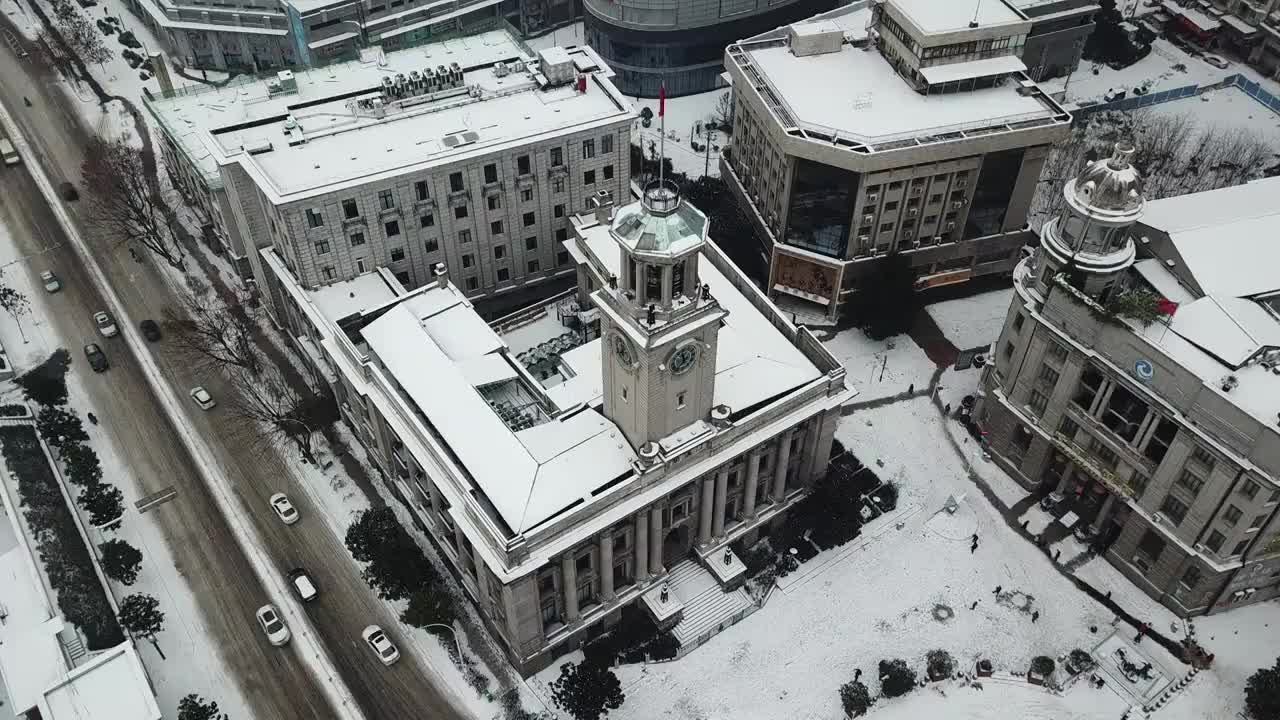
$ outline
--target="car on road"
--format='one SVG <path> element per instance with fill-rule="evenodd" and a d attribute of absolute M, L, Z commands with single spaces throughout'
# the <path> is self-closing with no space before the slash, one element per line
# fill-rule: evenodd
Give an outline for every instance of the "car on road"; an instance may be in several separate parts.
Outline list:
<path fill-rule="evenodd" d="M 158 324 L 154 320 L 146 319 L 141 322 L 139 326 L 141 333 L 147 341 L 156 342 L 162 338 L 162 334 Z"/>
<path fill-rule="evenodd" d="M 40 279 L 46 291 L 50 293 L 56 293 L 62 288 L 61 283 L 57 276 L 52 271 L 46 270 L 40 273 Z"/>
<path fill-rule="evenodd" d="M 84 353 L 92 369 L 96 372 L 101 373 L 108 369 L 109 365 L 106 355 L 96 343 L 89 343 L 84 346 Z"/>
<path fill-rule="evenodd" d="M 1209 64 L 1220 69 L 1225 69 L 1230 65 L 1227 61 L 1219 56 L 1210 54 L 1206 54 L 1203 59 Z"/>
<path fill-rule="evenodd" d="M 256 613 L 257 620 L 268 640 L 274 646 L 279 647 L 288 643 L 291 638 L 291 634 L 287 626 L 273 605 L 267 604 L 258 609 Z"/>
<path fill-rule="evenodd" d="M 110 314 L 104 311 L 99 311 L 94 314 L 94 320 L 100 332 L 104 337 L 109 338 L 116 336 L 119 331 L 117 326 L 114 320 Z"/>
<path fill-rule="evenodd" d="M 369 625 L 363 631 L 361 636 L 385 666 L 391 666 L 400 659 L 400 653 L 395 644 L 390 640 L 378 625 Z"/>
<path fill-rule="evenodd" d="M 305 569 L 301 568 L 296 568 L 288 573 L 291 586 L 302 602 L 309 602 L 315 599 L 318 595 L 318 590 L 314 582 Z"/>
<path fill-rule="evenodd" d="M 217 402 L 212 397 L 210 393 L 202 386 L 196 386 L 190 390 L 190 395 L 194 402 L 203 410 L 209 410 L 216 406 Z"/>
<path fill-rule="evenodd" d="M 59 194 L 64 201 L 71 202 L 78 200 L 79 196 L 78 191 L 72 183 L 68 181 L 62 181 L 59 185 Z"/>
<path fill-rule="evenodd" d="M 291 525 L 295 523 L 300 519 L 300 515 L 285 494 L 281 493 L 275 493 L 269 498 L 269 502 L 273 510 L 284 524 Z"/>

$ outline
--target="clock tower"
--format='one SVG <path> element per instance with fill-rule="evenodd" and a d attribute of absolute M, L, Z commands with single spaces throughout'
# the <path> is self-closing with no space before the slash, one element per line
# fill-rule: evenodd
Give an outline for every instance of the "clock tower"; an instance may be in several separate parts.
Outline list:
<path fill-rule="evenodd" d="M 602 376 L 605 415 L 621 429 L 635 449 L 663 438 L 699 420 L 709 419 L 714 393 L 718 333 L 726 313 L 699 280 L 699 262 L 709 223 L 705 215 L 682 199 L 674 182 L 660 180 L 645 187 L 641 200 L 617 211 L 609 229 L 619 248 L 619 274 L 591 296 L 601 310 Z"/>

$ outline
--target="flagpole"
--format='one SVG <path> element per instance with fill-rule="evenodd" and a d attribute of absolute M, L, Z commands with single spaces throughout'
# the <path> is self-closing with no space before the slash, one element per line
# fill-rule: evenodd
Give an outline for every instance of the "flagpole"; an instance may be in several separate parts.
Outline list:
<path fill-rule="evenodd" d="M 660 132 L 661 135 L 659 164 L 660 168 L 660 188 L 664 186 L 665 182 L 665 81 L 660 85 L 659 102 Z"/>

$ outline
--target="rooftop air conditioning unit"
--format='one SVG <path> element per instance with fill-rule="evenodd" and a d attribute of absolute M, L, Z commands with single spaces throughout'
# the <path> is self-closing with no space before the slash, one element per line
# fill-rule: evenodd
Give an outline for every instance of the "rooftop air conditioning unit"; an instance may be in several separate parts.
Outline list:
<path fill-rule="evenodd" d="M 869 193 L 867 196 L 867 202 L 874 203 L 878 202 L 879 197 L 877 193 Z"/>
<path fill-rule="evenodd" d="M 963 207 L 963 201 L 954 201 L 950 204 L 952 209 L 959 209 Z"/>
<path fill-rule="evenodd" d="M 508 75 L 509 71 L 507 64 L 504 62 L 496 62 L 493 66 L 494 73 L 498 77 L 504 77 Z"/>
<path fill-rule="evenodd" d="M 948 231 L 954 230 L 955 226 L 955 222 L 947 222 L 944 228 Z"/>
<path fill-rule="evenodd" d="M 875 217 L 874 214 L 865 214 L 863 217 L 863 223 L 868 224 L 874 222 Z"/>

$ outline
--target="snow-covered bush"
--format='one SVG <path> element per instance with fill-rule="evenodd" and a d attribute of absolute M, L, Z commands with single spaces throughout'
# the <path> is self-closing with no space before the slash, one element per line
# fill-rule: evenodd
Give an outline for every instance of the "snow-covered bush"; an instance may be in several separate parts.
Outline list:
<path fill-rule="evenodd" d="M 865 684 L 857 680 L 853 680 L 841 685 L 839 691 L 842 707 L 847 717 L 857 717 L 865 714 L 873 702 L 868 689 Z"/>
<path fill-rule="evenodd" d="M 936 681 L 950 677 L 954 670 L 954 662 L 952 657 L 947 651 L 940 649 L 936 649 L 928 652 L 927 657 L 927 673 L 930 680 Z"/>
<path fill-rule="evenodd" d="M 901 658 L 891 660 L 881 660 L 878 667 L 881 686 L 881 694 L 888 698 L 899 697 L 911 691 L 915 686 L 917 677 L 915 672 Z"/>

